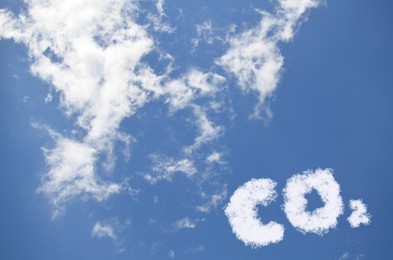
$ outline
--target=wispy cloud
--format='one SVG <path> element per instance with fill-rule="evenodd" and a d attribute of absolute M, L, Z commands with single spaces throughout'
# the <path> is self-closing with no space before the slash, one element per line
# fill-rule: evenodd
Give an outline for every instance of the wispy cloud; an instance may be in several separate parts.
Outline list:
<path fill-rule="evenodd" d="M 208 20 L 195 25 L 195 36 L 191 41 L 193 48 L 194 51 L 199 46 L 201 42 L 211 45 L 218 41 L 220 42 L 224 42 L 225 41 L 224 37 L 221 36 L 222 34 L 217 27 L 214 26 L 212 20 Z"/>
<path fill-rule="evenodd" d="M 342 253 L 344 254 L 340 256 L 337 260 L 342 260 L 349 259 L 350 255 L 350 253 L 348 252 L 344 252 L 346 253 Z"/>
<path fill-rule="evenodd" d="M 178 78 L 169 80 L 165 84 L 163 89 L 163 93 L 166 97 L 166 101 L 170 106 L 172 113 L 178 110 L 184 109 L 190 105 L 195 106 L 192 102 L 196 100 L 205 97 L 211 97 L 220 90 L 219 86 L 226 82 L 224 77 L 212 72 L 205 73 L 196 68 L 191 68 L 183 75 Z"/>
<path fill-rule="evenodd" d="M 91 234 L 92 234 L 93 237 L 103 238 L 106 237 L 110 238 L 115 241 L 117 240 L 117 237 L 115 233 L 114 228 L 110 225 L 106 224 L 106 225 L 98 221 L 94 226 Z"/>
<path fill-rule="evenodd" d="M 210 164 L 215 163 L 223 164 L 221 163 L 223 163 L 222 158 L 222 157 L 221 153 L 220 153 L 216 151 L 212 153 L 206 158 L 206 162 Z"/>
<path fill-rule="evenodd" d="M 65 209 L 65 204 L 79 196 L 83 196 L 88 195 L 99 201 L 105 200 L 112 195 L 118 193 L 124 188 L 121 184 L 109 183 L 101 180 L 95 173 L 95 166 L 97 159 L 97 150 L 88 145 L 71 139 L 65 138 L 52 130 L 48 129 L 53 139 L 56 141 L 54 149 L 49 149 L 43 148 L 44 153 L 49 170 L 43 175 L 42 180 L 43 185 L 37 190 L 47 195 L 54 208 L 53 217 L 55 218 L 63 213 Z"/>
<path fill-rule="evenodd" d="M 158 11 L 161 16 L 165 16 L 164 6 L 165 2 L 164 0 L 158 0 L 156 4 L 157 11 Z"/>
<path fill-rule="evenodd" d="M 188 159 L 183 159 L 176 161 L 175 159 L 164 156 L 156 155 L 149 155 L 153 163 L 152 169 L 152 173 L 147 173 L 143 175 L 144 179 L 151 184 L 155 184 L 160 181 L 171 181 L 176 173 L 181 173 L 188 177 L 192 177 L 197 171 L 192 161 Z"/>
<path fill-rule="evenodd" d="M 254 110 L 253 117 L 260 117 L 263 109 L 269 113 L 264 104 L 267 97 L 271 96 L 277 87 L 284 62 L 284 59 L 278 47 L 278 42 L 285 42 L 289 41 L 293 38 L 295 29 L 308 9 L 316 7 L 320 1 L 318 0 L 302 0 L 298 1 L 288 0 L 280 0 L 275 13 L 271 14 L 264 11 L 260 11 L 262 18 L 258 25 L 228 38 L 229 44 L 229 48 L 221 58 L 217 59 L 217 64 L 221 66 L 226 70 L 234 74 L 242 91 L 246 92 L 252 92 L 257 95 L 258 103 Z"/>
<path fill-rule="evenodd" d="M 318 169 L 314 171 L 308 170 L 300 174 L 295 175 L 288 180 L 283 192 L 285 202 L 283 208 L 290 223 L 301 232 L 305 233 L 309 232 L 321 235 L 328 232 L 332 228 L 336 227 L 338 217 L 343 214 L 343 203 L 342 198 L 340 195 L 340 187 L 334 178 L 332 169 Z M 325 205 L 311 212 L 306 211 L 307 202 L 305 195 L 311 192 L 314 188 L 317 191 Z"/>
<path fill-rule="evenodd" d="M 191 146 L 185 147 L 184 151 L 189 154 L 201 147 L 201 146 L 205 144 L 213 141 L 217 139 L 222 132 L 223 128 L 224 127 L 218 126 L 216 126 L 212 121 L 208 119 L 206 112 L 200 107 L 198 106 L 194 106 L 193 108 L 194 114 L 196 118 L 195 124 L 198 129 L 198 135 L 195 139 L 193 144 Z"/>
<path fill-rule="evenodd" d="M 283 239 L 284 235 L 284 226 L 273 221 L 266 224 L 262 223 L 257 214 L 257 206 L 259 205 L 266 206 L 275 200 L 277 196 L 275 189 L 276 183 L 270 179 L 253 179 L 237 189 L 232 196 L 229 203 L 225 208 L 225 212 L 234 233 L 238 239 L 244 242 L 244 244 L 255 248 L 268 245 L 273 243 L 277 243 Z"/>
<path fill-rule="evenodd" d="M 217 209 L 218 206 L 221 205 L 227 196 L 227 187 L 228 186 L 224 185 L 219 192 L 211 194 L 206 194 L 206 193 L 202 191 L 200 195 L 206 201 L 202 204 L 197 206 L 196 209 L 200 212 L 208 213 L 209 212 L 213 210 Z"/>
<path fill-rule="evenodd" d="M 182 229 L 192 229 L 196 228 L 197 225 L 196 225 L 195 221 L 194 221 L 188 217 L 187 217 L 180 219 L 174 222 L 172 225 L 174 231 L 178 231 Z"/>
<path fill-rule="evenodd" d="M 166 18 L 165 9 L 164 11 L 165 0 L 157 0 L 156 4 L 155 6 L 158 13 L 158 15 L 150 12 L 147 15 L 147 19 L 151 22 L 148 26 L 152 28 L 154 31 L 162 33 L 174 33 L 176 29 L 169 24 L 165 22 L 164 23 L 164 18 Z"/>
<path fill-rule="evenodd" d="M 123 221 L 121 221 L 116 217 L 113 218 L 99 221 L 97 221 L 94 225 L 91 232 L 91 236 L 95 238 L 106 238 L 112 240 L 114 246 L 115 246 L 117 253 L 122 253 L 126 250 L 125 247 L 125 241 L 128 239 L 124 239 L 125 230 L 129 227 L 132 222 L 130 218 L 127 218 Z"/>

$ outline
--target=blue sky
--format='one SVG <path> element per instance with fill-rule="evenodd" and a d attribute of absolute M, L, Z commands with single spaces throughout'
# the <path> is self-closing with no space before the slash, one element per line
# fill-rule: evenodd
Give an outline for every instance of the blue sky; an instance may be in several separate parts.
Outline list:
<path fill-rule="evenodd" d="M 393 58 L 392 5 L 389 1 L 326 0 L 268 1 L 138 1 L 104 0 L 100 5 L 93 1 L 18 1 L 0 2 L 0 95 L 1 145 L 0 204 L 3 210 L 0 216 L 0 259 L 324 259 L 393 259 L 389 236 L 393 229 L 391 212 L 393 153 L 392 88 L 393 76 L 391 62 Z M 343 209 L 333 224 L 320 235 L 310 232 L 300 233 L 311 226 L 307 223 L 296 229 L 283 209 L 288 198 L 283 191 L 292 175 L 330 168 L 339 189 Z M 256 205 L 255 211 L 263 224 L 273 221 L 283 225 L 285 232 L 280 241 L 255 248 L 241 240 L 224 210 L 237 189 L 252 179 L 268 179 L 275 181 L 277 197 L 268 206 Z M 346 219 L 351 215 L 350 200 L 364 201 L 372 222 L 353 229 Z M 308 212 L 324 206 L 315 189 L 306 198 Z M 327 190 L 334 193 L 334 185 Z"/>

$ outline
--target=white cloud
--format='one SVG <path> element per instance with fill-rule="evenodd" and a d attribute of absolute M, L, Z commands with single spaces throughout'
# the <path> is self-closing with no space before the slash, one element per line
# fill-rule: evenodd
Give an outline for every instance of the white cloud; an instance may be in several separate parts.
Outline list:
<path fill-rule="evenodd" d="M 117 238 L 114 229 L 111 225 L 106 224 L 106 225 L 98 221 L 94 226 L 91 234 L 92 234 L 93 237 L 103 238 L 104 237 L 108 237 L 115 241 L 117 240 Z"/>
<path fill-rule="evenodd" d="M 342 198 L 340 195 L 340 187 L 334 178 L 332 169 L 318 169 L 314 171 L 306 171 L 302 174 L 298 174 L 293 176 L 288 180 L 283 192 L 285 202 L 283 208 L 290 223 L 300 231 L 304 233 L 309 232 L 322 235 L 337 225 L 337 218 L 343 214 L 343 203 Z M 311 212 L 306 211 L 307 202 L 305 195 L 311 192 L 314 188 L 317 191 L 325 205 Z"/>
<path fill-rule="evenodd" d="M 202 23 L 198 24 L 195 25 L 195 30 L 196 34 L 194 38 L 191 41 L 191 42 L 193 46 L 193 50 L 199 46 L 200 42 L 205 42 L 210 45 L 217 41 L 223 41 L 225 40 L 220 37 L 220 33 L 217 32 L 217 28 L 214 28 L 213 24 L 211 20 L 207 20 Z"/>
<path fill-rule="evenodd" d="M 342 260 L 349 259 L 350 253 L 348 252 L 346 252 L 336 260 Z"/>
<path fill-rule="evenodd" d="M 153 75 L 149 74 L 147 66 L 141 66 L 141 58 L 153 49 L 153 42 L 143 26 L 136 24 L 134 17 L 138 8 L 135 3 L 118 0 L 105 0 L 97 2 L 92 0 L 78 1 L 35 0 L 26 2 L 26 10 L 16 17 L 4 10 L 0 10 L 0 35 L 4 38 L 11 38 L 27 46 L 32 63 L 31 72 L 43 80 L 50 83 L 60 95 L 62 107 L 67 115 L 76 115 L 76 129 L 86 135 L 78 140 L 65 137 L 57 137 L 54 149 L 44 149 L 49 172 L 44 174 L 42 186 L 39 190 L 47 195 L 54 206 L 54 216 L 59 215 L 64 209 L 65 203 L 86 194 L 99 201 L 119 192 L 121 188 L 118 184 L 108 184 L 100 181 L 97 175 L 97 160 L 103 154 L 109 159 L 104 163 L 109 171 L 114 167 L 113 147 L 115 142 L 124 139 L 124 135 L 118 132 L 119 125 L 123 119 L 132 115 L 151 98 L 153 86 L 139 85 L 138 82 L 147 82 L 144 78 L 148 74 L 150 83 Z"/>
<path fill-rule="evenodd" d="M 159 181 L 171 181 L 176 173 L 183 173 L 187 177 L 192 177 L 197 171 L 194 165 L 194 162 L 188 159 L 183 159 L 176 161 L 175 159 L 153 154 L 154 155 L 150 155 L 153 163 L 152 173 L 148 173 L 143 175 L 144 179 L 151 184 L 155 184 Z"/>
<path fill-rule="evenodd" d="M 129 230 L 125 231 L 133 221 L 129 218 L 127 218 L 122 221 L 121 222 L 117 217 L 101 221 L 96 221 L 91 232 L 91 236 L 95 238 L 107 238 L 111 239 L 116 250 L 120 254 L 126 250 L 125 245 L 125 241 L 124 234 L 129 232 Z"/>
<path fill-rule="evenodd" d="M 50 93 L 48 93 L 45 99 L 45 103 L 50 103 L 53 99 L 53 95 Z"/>
<path fill-rule="evenodd" d="M 187 84 L 201 95 L 203 96 L 210 95 L 215 93 L 219 90 L 217 86 L 225 82 L 225 78 L 215 73 L 204 73 L 199 70 L 192 68 L 186 75 L 186 80 Z"/>
<path fill-rule="evenodd" d="M 119 130 L 122 120 L 135 115 L 139 109 L 150 102 L 161 101 L 169 106 L 170 116 L 185 108 L 192 112 L 192 119 L 188 118 L 194 125 L 196 133 L 193 143 L 182 147 L 181 155 L 177 158 L 152 154 L 152 171 L 143 177 L 152 184 L 162 180 L 171 181 L 177 173 L 191 179 L 199 170 L 198 159 L 202 158 L 204 165 L 221 162 L 221 154 L 209 152 L 209 157 L 201 151 L 202 146 L 214 143 L 224 132 L 224 127 L 215 122 L 212 112 L 226 111 L 217 96 L 224 94 L 226 79 L 217 73 L 192 67 L 185 72 L 174 70 L 175 58 L 160 49 L 159 42 L 148 32 L 174 32 L 173 28 L 163 22 L 166 17 L 163 0 L 156 0 L 157 15 L 146 13 L 147 25 L 137 24 L 141 6 L 136 1 L 112 0 L 71 0 L 67 1 L 47 0 L 25 0 L 25 10 L 16 16 L 5 10 L 0 10 L 0 36 L 26 45 L 31 61 L 30 69 L 33 74 L 51 85 L 51 89 L 60 96 L 60 105 L 68 119 L 75 120 L 71 136 L 50 132 L 55 142 L 54 147 L 43 149 L 48 170 L 43 174 L 40 191 L 48 197 L 53 207 L 55 217 L 63 213 L 68 203 L 81 198 L 90 198 L 101 201 L 130 188 L 123 183 L 111 183 L 109 174 L 101 175 L 115 170 L 117 157 L 114 153 L 119 142 L 125 145 L 124 156 L 127 161 L 130 156 L 129 147 L 134 139 Z M 286 41 L 293 37 L 293 29 L 306 9 L 314 6 L 315 1 L 303 0 L 299 1 L 280 1 L 281 6 L 275 15 L 264 15 L 260 25 L 229 39 L 230 49 L 216 62 L 235 75 L 243 90 L 257 92 L 261 106 L 265 97 L 270 95 L 276 87 L 283 60 L 276 45 L 280 41 Z M 209 212 L 222 203 L 226 196 L 226 186 L 221 184 L 220 190 L 214 194 L 201 193 L 206 202 L 196 207 L 200 212 Z M 143 59 L 151 52 L 159 53 L 160 58 L 169 62 L 160 76 Z M 210 42 L 217 40 L 211 20 L 196 27 L 199 36 Z M 52 98 L 50 93 L 45 101 L 49 102 Z"/>
<path fill-rule="evenodd" d="M 234 74 L 242 91 L 247 92 L 252 92 L 257 95 L 258 103 L 254 111 L 253 117 L 259 117 L 266 98 L 272 95 L 279 81 L 284 59 L 279 50 L 277 44 L 282 41 L 286 42 L 293 38 L 293 32 L 303 14 L 309 9 L 318 6 L 319 0 L 281 0 L 275 14 L 270 14 L 266 12 L 261 12 L 262 18 L 259 24 L 255 27 L 228 38 L 230 47 L 223 56 L 219 58 L 216 62 L 226 70 Z"/>
<path fill-rule="evenodd" d="M 211 153 L 206 159 L 206 162 L 210 164 L 214 163 L 218 163 L 221 164 L 222 162 L 222 155 L 218 152 L 214 151 L 216 152 Z"/>
<path fill-rule="evenodd" d="M 351 215 L 349 216 L 347 220 L 348 220 L 352 228 L 357 228 L 361 226 L 359 225 L 369 225 L 371 222 L 371 216 L 367 211 L 367 205 L 362 202 L 364 201 L 360 200 L 350 200 L 350 202 L 349 206 L 352 211 Z"/>
<path fill-rule="evenodd" d="M 124 155 L 126 161 L 129 157 L 129 147 L 132 137 L 119 131 L 120 124 L 125 119 L 134 115 L 141 107 L 152 101 L 163 100 L 170 108 L 172 114 L 181 109 L 190 109 L 193 113 L 197 135 L 193 144 L 182 148 L 188 154 L 185 158 L 177 160 L 170 158 L 167 162 L 153 155 L 153 173 L 144 176 L 151 184 L 161 180 L 171 181 L 175 173 L 183 173 L 189 178 L 197 172 L 191 154 L 203 145 L 211 142 L 219 137 L 223 129 L 209 119 L 209 111 L 194 103 L 203 99 L 214 98 L 225 81 L 224 77 L 212 72 L 205 72 L 193 67 L 176 78 L 168 77 L 172 71 L 173 57 L 160 49 L 148 31 L 149 27 L 137 24 L 136 20 L 140 7 L 134 2 L 119 0 L 103 0 L 98 3 L 92 0 L 77 1 L 35 0 L 26 2 L 26 9 L 17 17 L 4 10 L 0 10 L 0 37 L 13 39 L 24 44 L 28 49 L 31 60 L 31 71 L 34 75 L 51 84 L 51 88 L 59 94 L 62 108 L 70 119 L 76 118 L 73 138 L 57 135 L 55 147 L 50 149 L 44 148 L 48 169 L 42 179 L 42 185 L 39 190 L 48 196 L 54 208 L 54 216 L 60 215 L 65 209 L 66 204 L 85 195 L 100 201 L 120 192 L 122 188 L 120 184 L 107 183 L 101 180 L 99 170 L 110 172 L 114 170 L 116 165 L 115 146 L 119 141 L 125 144 Z M 144 56 L 153 51 L 159 53 L 161 59 L 169 61 L 164 74 L 158 75 L 142 60 Z M 164 26 L 161 20 L 165 15 L 163 7 L 165 1 L 159 0 L 156 7 L 161 17 L 146 16 L 151 25 L 157 24 Z M 47 101 L 52 98 L 49 94 Z"/>
<path fill-rule="evenodd" d="M 188 105 L 195 97 L 193 92 L 191 88 L 187 87 L 187 86 L 183 79 L 177 79 L 171 81 L 166 84 L 165 88 L 166 94 L 167 96 L 166 101 L 170 106 L 172 112 L 183 109 L 188 106 Z"/>
<path fill-rule="evenodd" d="M 165 16 L 165 12 L 163 6 L 164 8 L 165 1 L 163 0 L 158 0 L 156 4 L 157 11 L 158 11 L 161 16 Z"/>
<path fill-rule="evenodd" d="M 164 93 L 166 97 L 166 101 L 169 105 L 172 113 L 178 110 L 183 109 L 187 107 L 191 104 L 195 106 L 192 102 L 198 98 L 211 96 L 221 90 L 217 87 L 221 85 L 225 82 L 225 78 L 215 73 L 210 73 L 212 72 L 205 73 L 195 68 L 191 68 L 186 74 L 176 79 L 170 80 L 166 83 L 164 89 Z"/>
<path fill-rule="evenodd" d="M 196 150 L 204 144 L 211 142 L 218 138 L 221 133 L 223 128 L 221 126 L 217 126 L 210 120 L 208 118 L 206 113 L 201 107 L 197 106 L 193 106 L 193 111 L 196 118 L 195 123 L 198 129 L 198 135 L 195 139 L 193 144 L 191 146 L 185 147 L 184 151 L 189 154 Z"/>
<path fill-rule="evenodd" d="M 176 28 L 173 27 L 169 24 L 163 21 L 166 16 L 164 9 L 164 0 L 158 0 L 156 4 L 156 8 L 158 12 L 158 15 L 149 12 L 147 15 L 147 19 L 149 20 L 150 24 L 147 25 L 154 30 L 154 31 L 162 33 L 171 33 L 175 32 Z"/>
<path fill-rule="evenodd" d="M 201 197 L 206 201 L 204 204 L 200 205 L 199 204 L 196 208 L 199 212 L 208 213 L 212 210 L 214 210 L 220 205 L 221 205 L 227 196 L 227 186 L 223 184 L 222 191 L 211 195 L 209 193 L 209 195 L 204 192 L 201 192 Z"/>
<path fill-rule="evenodd" d="M 121 184 L 108 183 L 99 179 L 95 172 L 95 166 L 97 159 L 97 150 L 90 146 L 70 139 L 65 138 L 57 134 L 52 131 L 52 136 L 56 141 L 55 148 L 51 149 L 44 148 L 44 153 L 47 165 L 49 169 L 42 177 L 42 185 L 37 191 L 43 192 L 49 199 L 54 208 L 53 214 L 53 218 L 55 218 L 63 213 L 65 209 L 65 204 L 80 196 L 88 195 L 93 198 L 99 201 L 105 200 L 113 194 L 119 193 L 123 188 Z"/>
<path fill-rule="evenodd" d="M 244 242 L 244 244 L 255 248 L 268 245 L 273 243 L 277 243 L 283 239 L 284 235 L 284 226 L 273 221 L 266 224 L 263 224 L 257 215 L 257 206 L 260 205 L 266 206 L 275 200 L 277 196 L 275 189 L 276 183 L 270 179 L 253 179 L 237 189 L 232 196 L 229 203 L 225 208 L 225 213 L 228 219 L 234 233 L 238 239 Z"/>
<path fill-rule="evenodd" d="M 7 11 L 3 9 L 0 9 L 0 39 L 4 38 L 7 39 L 13 39 L 17 42 L 20 42 L 26 37 L 24 32 L 23 32 L 21 27 L 22 25 L 16 20 L 14 15 Z"/>
<path fill-rule="evenodd" d="M 173 228 L 174 231 L 178 231 L 182 229 L 192 229 L 196 228 L 196 223 L 188 217 L 187 217 L 180 219 L 176 221 L 172 224 Z"/>

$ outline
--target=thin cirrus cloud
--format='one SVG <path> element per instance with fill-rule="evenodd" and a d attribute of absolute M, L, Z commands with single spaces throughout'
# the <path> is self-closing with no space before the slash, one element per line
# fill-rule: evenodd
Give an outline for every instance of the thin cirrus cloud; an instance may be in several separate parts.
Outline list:
<path fill-rule="evenodd" d="M 137 1 L 111 0 L 96 1 L 92 0 L 79 1 L 25 0 L 25 9 L 16 15 L 4 9 L 0 10 L 0 37 L 13 40 L 26 46 L 31 62 L 31 73 L 49 84 L 60 97 L 60 106 L 69 120 L 74 120 L 73 136 L 64 131 L 57 132 L 46 126 L 54 145 L 43 149 L 47 168 L 38 191 L 47 196 L 53 208 L 53 217 L 62 216 L 68 204 L 81 198 L 90 198 L 100 202 L 129 189 L 127 181 L 119 182 L 111 181 L 111 175 L 116 165 L 115 147 L 122 142 L 128 150 L 136 138 L 121 131 L 121 124 L 125 119 L 133 117 L 147 104 L 159 102 L 167 106 L 169 118 L 182 111 L 189 111 L 187 121 L 191 124 L 195 133 L 192 143 L 182 144 L 177 155 L 153 152 L 148 154 L 152 163 L 142 177 L 152 185 L 160 181 L 172 181 L 176 175 L 198 182 L 198 187 L 208 179 L 218 175 L 209 170 L 215 162 L 224 166 L 224 152 L 211 148 L 225 133 L 225 125 L 214 120 L 214 116 L 222 112 L 227 104 L 221 100 L 227 93 L 230 81 L 215 68 L 200 69 L 195 66 L 183 71 L 175 71 L 177 61 L 171 53 L 167 53 L 156 39 L 154 33 L 176 33 L 176 29 L 161 21 L 166 17 L 164 0 L 157 1 L 155 14 L 148 15 L 147 24 L 137 22 L 142 8 Z M 318 0 L 279 0 L 274 13 L 261 12 L 260 24 L 235 34 L 218 36 L 220 40 L 226 39 L 229 44 L 221 57 L 213 57 L 217 64 L 236 77 L 237 83 L 243 91 L 256 93 L 258 103 L 254 112 L 255 117 L 260 116 L 266 100 L 277 88 L 284 61 L 277 44 L 291 40 L 297 27 L 307 11 L 317 6 Z M 223 202 L 227 194 L 226 185 L 220 180 L 213 180 L 216 193 L 209 193 L 201 188 L 197 192 L 204 201 L 195 207 L 200 212 L 209 212 Z M 167 63 L 161 73 L 156 72 L 145 58 L 151 53 L 158 53 Z M 208 21 L 201 30 L 198 41 L 206 39 L 212 45 L 211 34 L 214 23 Z"/>

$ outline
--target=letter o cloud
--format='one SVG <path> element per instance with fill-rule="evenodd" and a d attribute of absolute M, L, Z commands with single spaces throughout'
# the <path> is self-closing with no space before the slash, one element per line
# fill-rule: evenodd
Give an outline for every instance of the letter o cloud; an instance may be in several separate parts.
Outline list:
<path fill-rule="evenodd" d="M 234 233 L 238 239 L 244 242 L 244 244 L 256 248 L 279 242 L 284 238 L 284 226 L 273 221 L 271 221 L 267 224 L 263 224 L 257 216 L 257 205 L 261 205 L 266 206 L 276 199 L 277 195 L 275 188 L 277 183 L 270 179 L 253 179 L 238 188 L 234 193 L 225 209 L 225 213 L 228 219 Z"/>
<path fill-rule="evenodd" d="M 343 203 L 342 198 L 340 195 L 340 187 L 334 178 L 332 169 L 318 169 L 314 172 L 310 171 L 306 171 L 302 174 L 295 175 L 289 179 L 283 192 L 285 202 L 283 208 L 289 221 L 295 228 L 304 233 L 308 232 L 322 235 L 337 225 L 337 219 L 343 212 Z M 311 212 L 306 211 L 307 202 L 305 195 L 311 192 L 314 188 L 319 194 L 325 205 Z"/>

